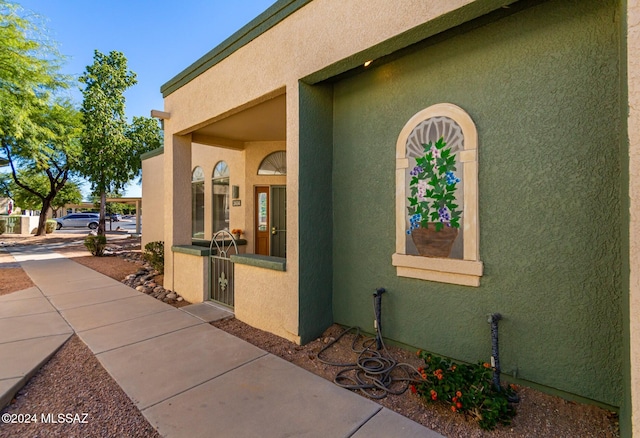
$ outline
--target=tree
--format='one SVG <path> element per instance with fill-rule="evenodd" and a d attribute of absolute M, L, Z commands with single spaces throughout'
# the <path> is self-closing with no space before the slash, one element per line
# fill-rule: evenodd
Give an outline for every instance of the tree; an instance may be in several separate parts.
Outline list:
<path fill-rule="evenodd" d="M 62 58 L 53 47 L 42 42 L 48 40 L 34 23 L 20 16 L 21 10 L 17 5 L 0 0 L 0 109 L 0 152 L 5 156 L 0 156 L 0 161 L 10 164 L 13 183 L 42 201 L 40 222 L 37 231 L 38 235 L 45 233 L 46 212 L 57 194 L 65 185 L 74 167 L 79 150 L 77 141 L 79 122 L 78 112 L 67 102 L 54 99 L 57 92 L 69 86 L 68 78 L 58 72 Z M 46 176 L 48 184 L 46 189 L 32 187 L 24 176 L 41 175 Z"/>
<path fill-rule="evenodd" d="M 20 208 L 32 210 L 40 210 L 42 207 L 42 199 L 31 192 L 24 189 L 16 184 L 11 174 L 5 174 L 0 177 L 0 193 L 13 199 Z M 50 202 L 50 207 L 55 217 L 57 210 L 68 204 L 79 204 L 82 200 L 82 195 L 79 184 L 75 181 L 68 181 Z M 21 182 L 30 187 L 35 191 L 39 193 L 48 193 L 50 189 L 50 182 L 45 174 L 33 174 L 29 172 L 19 171 L 18 175 Z"/>
<path fill-rule="evenodd" d="M 125 185 L 140 173 L 141 166 L 140 155 L 159 146 L 161 142 L 160 128 L 156 120 L 137 116 L 129 126 L 125 117 L 125 103 L 124 92 L 130 87 L 136 84 L 136 74 L 128 70 L 126 57 L 120 52 L 112 51 L 107 56 L 95 50 L 93 65 L 87 66 L 86 73 L 79 79 L 84 84 L 82 110 L 84 129 L 81 142 L 83 147 L 82 174 L 90 181 L 93 191 L 100 194 L 100 218 L 98 234 L 104 234 L 106 193 L 122 191 Z"/>
<path fill-rule="evenodd" d="M 0 0 L 0 108 L 0 136 L 20 138 L 40 129 L 31 117 L 32 113 L 40 110 L 49 103 L 52 93 L 69 85 L 68 78 L 58 72 L 62 59 L 53 47 L 42 42 L 48 40 L 42 36 L 42 32 L 35 24 L 20 16 L 21 10 L 17 5 Z"/>
<path fill-rule="evenodd" d="M 65 188 L 76 167 L 81 151 L 79 142 L 80 128 L 80 114 L 69 102 L 58 102 L 31 114 L 31 121 L 37 123 L 40 129 L 20 137 L 4 136 L 0 138 L 1 148 L 10 165 L 12 180 L 11 189 L 16 200 L 24 201 L 18 205 L 28 208 L 41 210 L 39 222 L 36 234 L 41 235 L 45 233 L 46 215 L 49 209 L 60 205 L 64 198 L 70 196 L 77 200 L 73 187 Z"/>

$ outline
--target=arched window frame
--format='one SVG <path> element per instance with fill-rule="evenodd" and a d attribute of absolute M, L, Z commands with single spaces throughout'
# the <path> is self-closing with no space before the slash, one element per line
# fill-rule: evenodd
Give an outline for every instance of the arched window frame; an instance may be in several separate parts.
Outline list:
<path fill-rule="evenodd" d="M 217 162 L 214 168 L 213 172 L 212 179 L 227 178 L 229 178 L 230 172 L 228 164 L 224 161 L 222 161 L 224 160 Z"/>
<path fill-rule="evenodd" d="M 196 166 L 192 172 L 192 238 L 204 238 L 204 187 L 205 175 L 203 170 L 200 166 Z M 199 185 L 201 185 L 202 206 L 197 205 L 198 200 L 197 195 Z M 198 212 L 201 208 L 202 211 L 201 224 L 198 220 Z"/>
<path fill-rule="evenodd" d="M 478 181 L 478 140 L 477 131 L 472 119 L 462 108 L 450 103 L 440 103 L 422 110 L 413 116 L 402 129 L 396 144 L 396 251 L 392 257 L 392 264 L 397 268 L 397 276 L 470 286 L 479 286 L 484 267 L 479 256 Z M 407 204 L 406 174 L 411 163 L 407 155 L 407 141 L 412 132 L 420 123 L 434 117 L 446 117 L 459 124 L 464 138 L 463 149 L 458 153 L 457 161 L 461 168 L 464 183 L 463 188 L 463 212 L 461 225 L 464 233 L 463 252 L 462 259 L 428 257 L 406 254 L 407 230 L 406 226 Z"/>
<path fill-rule="evenodd" d="M 261 162 L 258 168 L 257 175 L 276 176 L 286 176 L 286 151 L 280 150 L 271 153 L 266 156 Z M 269 165 L 275 167 L 274 171 L 265 169 L 265 165 Z M 284 166 L 284 171 L 282 170 L 282 166 Z M 274 161 L 273 164 L 270 160 Z"/>
<path fill-rule="evenodd" d="M 215 233 L 218 231 L 223 230 L 229 231 L 229 218 L 230 212 L 229 208 L 230 194 L 228 193 L 229 189 L 230 172 L 228 164 L 224 161 L 220 161 L 215 164 L 212 174 L 212 219 L 212 232 Z M 222 220 L 216 218 L 218 205 L 216 199 L 215 186 L 218 184 L 225 185 L 227 193 L 224 196 Z M 221 227 L 222 223 L 225 225 Z"/>

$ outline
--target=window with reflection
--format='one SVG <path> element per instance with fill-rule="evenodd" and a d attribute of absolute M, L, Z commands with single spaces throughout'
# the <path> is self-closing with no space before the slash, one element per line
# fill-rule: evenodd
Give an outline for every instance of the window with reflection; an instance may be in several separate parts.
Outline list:
<path fill-rule="evenodd" d="M 192 237 L 201 239 L 204 238 L 204 216 L 205 218 L 204 209 L 204 173 L 201 167 L 197 166 L 192 173 Z"/>
<path fill-rule="evenodd" d="M 213 218 L 212 224 L 214 233 L 221 230 L 229 231 L 229 206 L 230 202 L 229 197 L 229 169 L 227 163 L 223 161 L 219 161 L 214 168 L 212 179 L 212 193 L 213 198 L 212 202 L 213 208 L 212 210 Z"/>
<path fill-rule="evenodd" d="M 276 151 L 266 156 L 261 163 L 258 170 L 258 175 L 287 175 L 286 158 L 286 151 Z"/>

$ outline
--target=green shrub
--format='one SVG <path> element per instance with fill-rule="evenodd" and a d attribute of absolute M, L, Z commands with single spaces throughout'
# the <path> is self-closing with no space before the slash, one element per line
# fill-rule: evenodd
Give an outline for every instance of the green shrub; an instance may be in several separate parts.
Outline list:
<path fill-rule="evenodd" d="M 144 256 L 145 260 L 149 262 L 153 267 L 156 270 L 161 274 L 164 273 L 164 242 L 160 241 L 153 241 L 155 242 L 150 242 L 145 245 L 145 249 Z"/>
<path fill-rule="evenodd" d="M 102 256 L 104 252 L 107 243 L 105 235 L 89 235 L 85 238 L 84 243 L 85 247 L 90 251 L 92 255 L 97 256 Z"/>
<path fill-rule="evenodd" d="M 0 220 L 0 235 L 4 234 L 6 231 L 6 221 L 4 220 Z"/>
<path fill-rule="evenodd" d="M 424 352 L 418 351 L 417 355 L 425 360 L 425 366 L 417 369 L 421 374 L 422 379 L 410 386 L 411 391 L 418 394 L 429 402 L 441 402 L 449 405 L 452 412 L 466 413 L 478 421 L 480 427 L 486 430 L 494 430 L 498 423 L 505 425 L 510 424 L 512 418 L 515 414 L 515 410 L 509 402 L 509 398 L 515 395 L 515 391 L 510 387 L 495 388 L 492 381 L 493 369 L 490 364 L 481 362 L 475 365 L 459 364 Z"/>
<path fill-rule="evenodd" d="M 50 220 L 47 220 L 45 226 L 45 230 L 46 234 L 49 234 L 54 232 L 56 228 L 57 224 L 58 223 L 54 220 Z"/>

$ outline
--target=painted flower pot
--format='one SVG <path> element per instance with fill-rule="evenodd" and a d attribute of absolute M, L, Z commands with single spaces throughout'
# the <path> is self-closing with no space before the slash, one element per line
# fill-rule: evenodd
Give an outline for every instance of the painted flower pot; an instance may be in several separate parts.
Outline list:
<path fill-rule="evenodd" d="M 454 227 L 444 227 L 439 231 L 435 231 L 435 223 L 429 223 L 427 228 L 420 227 L 412 230 L 411 234 L 413 242 L 421 256 L 432 257 L 449 258 L 452 247 L 458 235 L 458 229 Z"/>

